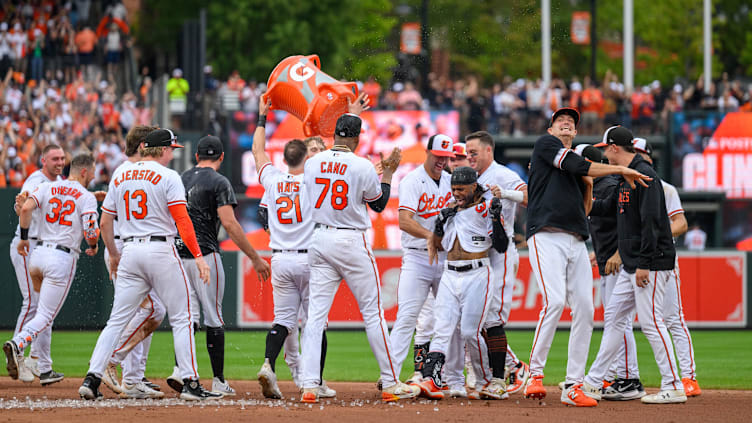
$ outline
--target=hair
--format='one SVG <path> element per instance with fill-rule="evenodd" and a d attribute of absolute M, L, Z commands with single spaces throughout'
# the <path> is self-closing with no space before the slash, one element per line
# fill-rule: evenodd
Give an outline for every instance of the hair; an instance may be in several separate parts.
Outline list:
<path fill-rule="evenodd" d="M 288 166 L 292 167 L 296 167 L 300 165 L 304 160 L 307 154 L 307 149 L 306 144 L 302 141 L 298 139 L 293 139 L 286 144 L 284 148 L 284 159 Z"/>
<path fill-rule="evenodd" d="M 71 171 L 77 170 L 86 169 L 93 167 L 95 163 L 95 159 L 92 155 L 85 153 L 81 154 L 77 154 L 71 161 L 70 166 Z"/>
<path fill-rule="evenodd" d="M 637 153 L 637 151 L 634 147 L 633 145 L 618 145 L 627 152 L 630 153 Z"/>
<path fill-rule="evenodd" d="M 304 139 L 303 141 L 307 147 L 314 143 L 318 144 L 324 148 L 325 150 L 326 146 L 326 145 L 323 140 L 320 136 L 314 136 Z"/>
<path fill-rule="evenodd" d="M 139 154 L 143 157 L 150 157 L 159 158 L 163 155 L 164 151 L 167 147 L 159 146 L 157 147 L 149 147 L 145 148 L 139 147 Z"/>
<path fill-rule="evenodd" d="M 139 147 L 149 133 L 160 128 L 156 126 L 148 126 L 138 125 L 133 127 L 132 127 L 126 136 L 126 147 L 125 152 L 126 156 L 130 157 L 134 155 L 139 151 Z"/>
<path fill-rule="evenodd" d="M 494 146 L 494 142 L 493 138 L 489 132 L 483 131 L 479 131 L 466 135 L 465 140 L 466 144 L 470 140 L 474 139 L 478 139 L 482 143 L 487 145 L 493 148 Z"/>
<path fill-rule="evenodd" d="M 60 146 L 56 144 L 49 144 L 45 146 L 42 151 L 42 156 L 45 156 L 48 152 L 52 150 L 59 149 L 65 152 L 63 148 Z"/>

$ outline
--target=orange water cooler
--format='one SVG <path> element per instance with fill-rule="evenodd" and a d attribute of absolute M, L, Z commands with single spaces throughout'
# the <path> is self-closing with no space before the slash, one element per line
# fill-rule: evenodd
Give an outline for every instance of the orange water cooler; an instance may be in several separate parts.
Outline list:
<path fill-rule="evenodd" d="M 352 82 L 342 83 L 320 70 L 320 58 L 316 55 L 302 56 L 302 55 L 286 57 L 274 68 L 267 83 L 268 89 L 263 97 L 264 101 L 270 98 L 272 103 L 271 108 L 287 111 L 302 121 L 304 134 L 308 137 L 318 135 L 329 137 L 333 137 L 337 118 L 348 111 L 348 99 L 353 103 L 357 97 L 358 93 L 357 85 Z"/>

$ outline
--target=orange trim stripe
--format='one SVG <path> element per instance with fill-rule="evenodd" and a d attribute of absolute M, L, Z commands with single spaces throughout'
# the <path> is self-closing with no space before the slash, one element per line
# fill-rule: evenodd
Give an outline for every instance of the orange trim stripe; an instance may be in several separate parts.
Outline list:
<path fill-rule="evenodd" d="M 370 202 L 375 201 L 382 197 L 383 193 L 378 193 L 380 194 L 372 199 L 368 199 L 364 197 L 364 199 L 366 202 Z"/>
<path fill-rule="evenodd" d="M 480 337 L 481 327 L 485 321 L 482 318 L 479 322 L 476 332 L 476 342 L 477 342 L 480 359 L 480 366 L 483 373 L 483 378 L 487 383 L 491 382 L 485 372 L 485 367 L 483 363 L 483 356 L 480 342 Z M 490 284 L 490 266 L 486 266 L 487 268 L 487 283 L 485 295 L 484 299 L 484 303 L 481 314 L 481 317 L 484 316 L 488 299 L 489 288 Z"/>
<path fill-rule="evenodd" d="M 391 353 L 389 350 L 386 336 L 384 332 L 384 323 L 382 319 L 383 315 L 382 304 L 380 296 L 380 283 L 379 276 L 377 271 L 375 262 L 367 246 L 367 243 L 365 238 L 365 234 L 361 234 L 364 243 L 364 247 L 369 258 L 371 262 L 375 278 L 377 291 L 377 297 L 379 312 L 380 327 L 385 348 L 389 362 L 391 371 L 396 382 L 399 382 L 399 379 L 395 371 L 391 358 Z"/>
<path fill-rule="evenodd" d="M 139 330 L 151 317 L 154 313 L 154 305 L 151 297 L 147 294 L 146 298 L 148 299 L 151 305 L 151 311 L 149 315 L 143 320 L 127 338 L 122 345 L 113 351 L 113 355 L 122 349 L 132 338 Z"/>
<path fill-rule="evenodd" d="M 561 163 L 566 156 L 570 151 L 569 149 L 565 149 L 567 150 L 564 152 L 559 160 L 556 165 L 557 168 L 561 169 Z"/>
<path fill-rule="evenodd" d="M 664 348 L 674 379 L 672 383 L 675 390 L 676 386 L 675 379 L 676 381 L 676 376 L 673 369 L 673 365 L 671 359 L 670 353 L 664 338 L 659 329 L 657 325 L 657 321 L 655 315 L 655 293 L 657 285 L 657 272 L 654 272 L 654 285 L 651 302 L 653 322 L 656 329 L 663 343 Z"/>
<path fill-rule="evenodd" d="M 694 355 L 692 342 L 691 337 L 687 328 L 683 313 L 683 307 L 681 299 L 680 286 L 678 274 L 676 273 L 676 269 L 673 269 L 675 280 L 677 296 L 677 301 L 679 308 L 679 315 L 681 324 L 689 343 L 690 364 L 691 370 L 691 376 L 694 380 L 695 376 L 695 366 L 693 358 Z"/>
<path fill-rule="evenodd" d="M 184 281 L 185 291 L 186 295 L 186 299 L 188 306 L 188 327 L 189 337 L 192 348 L 190 348 L 191 356 L 191 363 L 194 376 L 198 381 L 198 374 L 193 363 L 195 362 L 194 352 L 195 344 L 192 321 L 192 317 L 190 309 L 190 295 L 189 291 L 188 282 L 186 278 L 186 273 L 183 267 L 182 261 L 177 254 L 174 244 L 172 244 L 172 250 L 175 257 L 179 265 Z"/>
<path fill-rule="evenodd" d="M 624 343 L 625 349 L 625 375 L 628 380 L 629 378 L 629 367 L 628 354 L 629 356 L 627 339 L 626 334 L 626 332 L 623 336 Z"/>
<path fill-rule="evenodd" d="M 542 276 L 542 272 L 540 266 L 540 261 L 538 253 L 537 241 L 534 234 L 532 237 L 535 250 L 537 265 L 541 284 L 543 288 L 544 299 L 543 314 L 539 319 L 539 321 L 536 327 L 534 342 L 531 349 L 530 358 L 530 362 L 532 362 L 532 358 L 536 347 L 539 334 L 542 323 L 545 318 L 547 314 L 548 303 L 547 292 L 544 281 Z"/>
<path fill-rule="evenodd" d="M 409 207 L 408 206 L 400 205 L 398 208 L 398 210 L 406 210 L 411 212 L 416 213 L 416 210 Z"/>
<path fill-rule="evenodd" d="M 507 266 L 507 251 L 505 251 L 504 254 L 504 269 L 502 282 L 501 299 L 501 303 L 498 315 L 501 322 L 503 324 L 507 323 L 503 320 L 502 316 L 502 312 L 504 307 L 504 294 L 506 282 Z"/>
<path fill-rule="evenodd" d="M 267 166 L 271 166 L 271 162 L 268 162 L 261 166 L 261 167 L 258 171 L 258 178 L 260 184 L 261 182 L 261 177 L 263 172 L 266 168 Z"/>
<path fill-rule="evenodd" d="M 26 261 L 26 256 L 21 256 L 23 260 L 24 266 L 24 272 L 26 277 L 27 291 L 28 299 L 27 308 L 23 318 L 20 326 L 18 329 L 18 333 L 20 333 L 26 323 L 26 319 L 30 311 L 31 305 L 31 286 L 29 278 L 28 267 Z"/>

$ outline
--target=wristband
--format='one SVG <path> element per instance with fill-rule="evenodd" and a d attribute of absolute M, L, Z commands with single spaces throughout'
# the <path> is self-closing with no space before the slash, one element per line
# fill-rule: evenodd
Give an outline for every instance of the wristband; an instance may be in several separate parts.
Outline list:
<path fill-rule="evenodd" d="M 22 228 L 21 226 L 20 231 L 20 239 L 23 240 L 28 240 L 28 238 L 29 228 Z"/>
<path fill-rule="evenodd" d="M 257 120 L 257 128 L 264 128 L 266 123 L 266 115 L 259 115 L 258 119 Z"/>
<path fill-rule="evenodd" d="M 502 189 L 501 192 L 501 198 L 508 199 L 514 202 L 521 203 L 524 199 L 524 195 L 522 191 L 514 190 L 506 190 Z"/>

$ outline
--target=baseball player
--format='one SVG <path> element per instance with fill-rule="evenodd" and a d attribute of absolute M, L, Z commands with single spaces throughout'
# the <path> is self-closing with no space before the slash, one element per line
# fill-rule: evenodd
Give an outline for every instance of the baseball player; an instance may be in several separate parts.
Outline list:
<path fill-rule="evenodd" d="M 691 336 L 685 321 L 682 307 L 678 259 L 677 255 L 674 269 L 669 276 L 664 297 L 664 320 L 674 342 L 683 384 L 687 397 L 698 396 L 702 392 L 696 380 L 696 366 Z M 670 220 L 670 228 L 674 241 L 688 230 L 688 225 L 685 215 L 677 190 L 673 185 L 661 180 L 664 193 L 667 214 Z M 652 153 L 652 147 L 644 138 L 635 138 L 634 147 L 644 160 L 653 166 Z"/>
<path fill-rule="evenodd" d="M 212 391 L 221 393 L 226 396 L 233 396 L 237 394 L 224 377 L 224 363 L 225 341 L 222 301 L 224 296 L 225 278 L 219 247 L 218 236 L 220 225 L 225 228 L 229 236 L 250 259 L 259 276 L 264 280 L 270 276 L 270 266 L 258 254 L 247 239 L 243 230 L 235 217 L 234 209 L 237 205 L 234 191 L 229 180 L 218 172 L 220 166 L 224 158 L 223 145 L 219 138 L 210 135 L 199 139 L 196 156 L 197 165 L 183 173 L 181 177 L 186 193 L 188 213 L 193 223 L 201 252 L 210 267 L 210 280 L 208 284 L 202 283 L 193 255 L 181 238 L 177 243 L 178 251 L 193 289 L 191 293 L 191 304 L 195 304 L 191 311 L 194 327 L 198 327 L 200 317 L 198 303 L 203 311 L 205 325 L 207 329 L 206 344 L 213 372 Z"/>
<path fill-rule="evenodd" d="M 441 211 L 449 202 L 451 198 L 450 175 L 443 171 L 450 158 L 454 156 L 452 138 L 442 134 L 436 134 L 429 138 L 426 158 L 423 164 L 406 175 L 399 184 L 399 225 L 402 232 L 401 242 L 403 250 L 403 257 L 398 286 L 398 313 L 390 335 L 393 352 L 392 357 L 395 368 L 401 369 L 409 348 L 421 309 L 428 307 L 427 315 L 433 315 L 432 304 L 427 302 L 427 297 L 435 297 L 443 271 L 445 253 L 441 254 L 436 264 L 429 264 L 427 243 L 431 236 L 435 221 Z M 429 351 L 430 337 L 423 343 L 416 340 L 414 346 L 415 373 L 407 383 L 418 383 L 422 378 L 420 373 L 425 355 Z M 447 380 L 451 396 L 466 396 L 460 361 L 458 380 Z M 451 358 L 461 360 L 462 356 L 461 351 Z"/>
<path fill-rule="evenodd" d="M 370 345 L 381 370 L 382 400 L 387 402 L 417 396 L 419 389 L 399 382 L 399 369 L 394 366 L 387 326 L 382 309 L 380 279 L 373 253 L 366 238 L 366 231 L 371 224 L 366 206 L 377 212 L 383 211 L 389 199 L 391 178 L 399 163 L 401 150 L 395 149 L 387 159 L 381 161 L 383 172 L 381 182 L 372 163 L 354 154 L 359 142 L 362 120 L 356 115 L 349 113 L 338 118 L 335 128 L 334 147 L 318 154 L 306 161 L 304 172 L 305 193 L 312 208 L 312 219 L 315 224 L 308 253 L 310 270 L 308 319 L 302 335 L 302 364 L 303 402 L 316 402 L 320 377 L 320 361 L 322 336 L 329 311 L 340 282 L 344 278 L 358 303 L 365 325 Z"/>
<path fill-rule="evenodd" d="M 553 114 L 548 133 L 537 140 L 531 157 L 527 227 L 527 233 L 531 267 L 536 277 L 543 301 L 531 351 L 530 366 L 531 375 L 524 388 L 525 397 L 543 399 L 547 394 L 542 382 L 544 376 L 543 369 L 566 300 L 572 308 L 572 321 L 568 353 L 567 375 L 561 397 L 562 404 L 578 406 L 597 406 L 597 401 L 584 395 L 581 389 L 593 324 L 592 272 L 585 243 L 588 236 L 586 204 L 592 204 L 592 178 L 619 173 L 631 184 L 647 177 L 635 170 L 624 167 L 589 162 L 571 151 L 579 116 L 575 109 L 563 108 Z"/>
<path fill-rule="evenodd" d="M 165 314 L 165 307 L 153 289 L 152 289 L 142 303 L 122 334 L 115 350 L 102 377 L 102 381 L 122 398 L 162 398 L 164 394 L 158 385 L 152 383 L 145 378 L 145 369 L 153 332 L 161 323 Z M 136 125 L 127 133 L 125 154 L 129 158 L 120 165 L 116 171 L 121 167 L 125 168 L 142 160 L 137 150 L 147 135 L 158 128 L 154 126 L 146 126 Z M 117 218 L 113 222 L 113 228 L 115 243 L 119 253 L 122 253 L 123 242 L 119 232 Z M 107 269 L 110 274 L 109 250 L 105 247 L 104 257 Z M 122 383 L 119 382 L 118 371 L 118 365 L 122 365 L 123 373 Z M 115 279 L 113 283 L 118 284 Z"/>
<path fill-rule="evenodd" d="M 477 390 L 489 398 L 504 399 L 508 398 L 503 381 L 493 381 L 486 359 L 486 346 L 480 341 L 481 333 L 491 300 L 493 285 L 493 272 L 487 250 L 492 247 L 498 251 L 505 251 L 509 240 L 504 231 L 500 199 L 488 200 L 484 198 L 484 189 L 477 181 L 477 172 L 469 167 L 459 167 L 451 174 L 451 189 L 455 202 L 441 211 L 428 244 L 429 264 L 438 261 L 438 250 L 444 250 L 448 252 L 435 303 L 435 314 L 443 317 L 436 320 L 435 333 L 422 371 L 423 379 L 418 385 L 425 396 L 434 399 L 443 399 L 441 370 L 447 357 L 449 342 L 459 323 L 461 336 L 468 349 L 475 373 L 478 377 Z"/>
<path fill-rule="evenodd" d="M 610 163 L 629 166 L 653 178 L 646 186 L 631 187 L 626 181 L 621 180 L 616 191 L 610 197 L 593 201 L 592 215 L 616 214 L 619 251 L 623 264 L 617 281 L 604 312 L 604 330 L 599 352 L 584 380 L 582 391 L 592 399 L 600 399 L 602 381 L 617 353 L 623 337 L 626 320 L 636 310 L 643 332 L 650 343 L 662 377 L 660 393 L 642 396 L 641 402 L 654 404 L 686 402 L 687 398 L 677 370 L 671 340 L 663 320 L 664 312 L 663 300 L 668 278 L 673 271 L 676 257 L 660 179 L 650 165 L 634 150 L 632 133 L 622 126 L 607 130 L 603 142 L 595 146 L 605 146 L 605 154 Z"/>
<path fill-rule="evenodd" d="M 509 394 L 515 393 L 523 387 L 529 375 L 529 365 L 517 359 L 507 342 L 504 326 L 509 320 L 516 276 L 519 265 L 519 256 L 514 242 L 509 242 L 505 252 L 489 251 L 489 255 L 496 278 L 492 293 L 488 317 L 485 323 L 486 340 L 488 343 L 489 361 L 493 374 L 493 383 L 506 380 L 505 368 L 508 368 L 508 380 L 509 384 L 506 388 Z M 465 136 L 470 166 L 479 173 L 478 182 L 482 186 L 497 185 L 501 190 L 502 208 L 504 216 L 504 224 L 507 236 L 512 239 L 514 232 L 514 223 L 517 204 L 527 205 L 527 185 L 514 171 L 494 161 L 494 140 L 488 132 L 480 131 Z M 487 198 L 491 195 L 487 190 Z"/>
<path fill-rule="evenodd" d="M 184 385 L 179 398 L 187 400 L 198 400 L 221 398 L 223 394 L 207 391 L 200 385 L 195 356 L 195 344 L 191 318 L 191 308 L 198 306 L 190 302 L 190 286 L 183 264 L 174 245 L 174 239 L 178 232 L 186 245 L 196 257 L 195 263 L 204 282 L 209 283 L 210 268 L 203 258 L 186 207 L 185 190 L 178 174 L 165 166 L 172 160 L 174 148 L 181 148 L 171 130 L 159 129 L 148 134 L 139 150 L 142 161 L 114 173 L 103 206 L 102 226 L 103 238 L 109 250 L 111 269 L 118 279 L 111 315 L 97 342 L 86 377 L 78 392 L 82 398 L 93 400 L 102 396 L 99 390 L 102 375 L 122 332 L 140 304 L 152 288 L 156 290 L 168 313 L 173 333 L 175 353 L 182 373 Z M 122 256 L 117 253 L 112 225 L 114 215 L 118 217 L 120 234 L 124 242 Z"/>
<path fill-rule="evenodd" d="M 67 296 L 74 276 L 82 239 L 85 238 L 89 247 L 86 251 L 88 256 L 96 255 L 99 230 L 97 223 L 97 202 L 95 196 L 85 188 L 93 180 L 95 173 L 94 158 L 89 155 L 77 155 L 71 162 L 69 179 L 40 184 L 26 200 L 19 215 L 19 240 L 16 246 L 17 253 L 23 257 L 28 257 L 30 252 L 29 232 L 34 209 L 40 209 L 40 218 L 37 222 L 36 234 L 39 238 L 29 264 L 30 277 L 41 281 L 36 313 L 11 340 L 4 343 L 3 348 L 6 356 L 8 373 L 14 379 L 19 378 L 19 369 L 24 366 L 23 357 L 24 349 L 37 340 L 40 333 L 51 327 Z M 40 366 L 40 381 L 45 385 L 62 380 L 64 376 L 51 370 L 46 370 Z"/>
<path fill-rule="evenodd" d="M 10 256 L 15 272 L 22 298 L 22 305 L 14 331 L 14 336 L 18 335 L 23 329 L 25 325 L 33 319 L 37 309 L 39 294 L 39 288 L 33 284 L 30 274 L 28 264 L 32 253 L 39 239 L 37 224 L 41 215 L 41 210 L 37 208 L 32 213 L 32 217 L 29 229 L 29 255 L 25 256 L 18 254 L 17 246 L 20 240 L 20 227 L 17 226 L 16 232 L 10 246 Z M 62 380 L 62 374 L 52 371 L 52 363 L 50 353 L 51 331 L 51 326 L 40 333 L 30 349 L 29 359 L 19 361 L 25 364 L 18 367 L 19 379 L 24 382 L 32 382 L 35 376 L 40 377 L 40 384 L 45 385 Z M 23 185 L 14 205 L 15 213 L 19 214 L 30 193 L 43 183 L 59 180 L 65 163 L 65 153 L 60 146 L 50 144 L 43 149 L 41 156 L 42 168 L 29 175 Z M 41 378 L 42 373 L 48 374 L 45 378 Z"/>
<path fill-rule="evenodd" d="M 450 173 L 458 167 L 471 166 L 467 157 L 466 143 L 455 143 L 453 147 L 454 158 L 450 156 L 448 166 L 444 169 Z"/>

